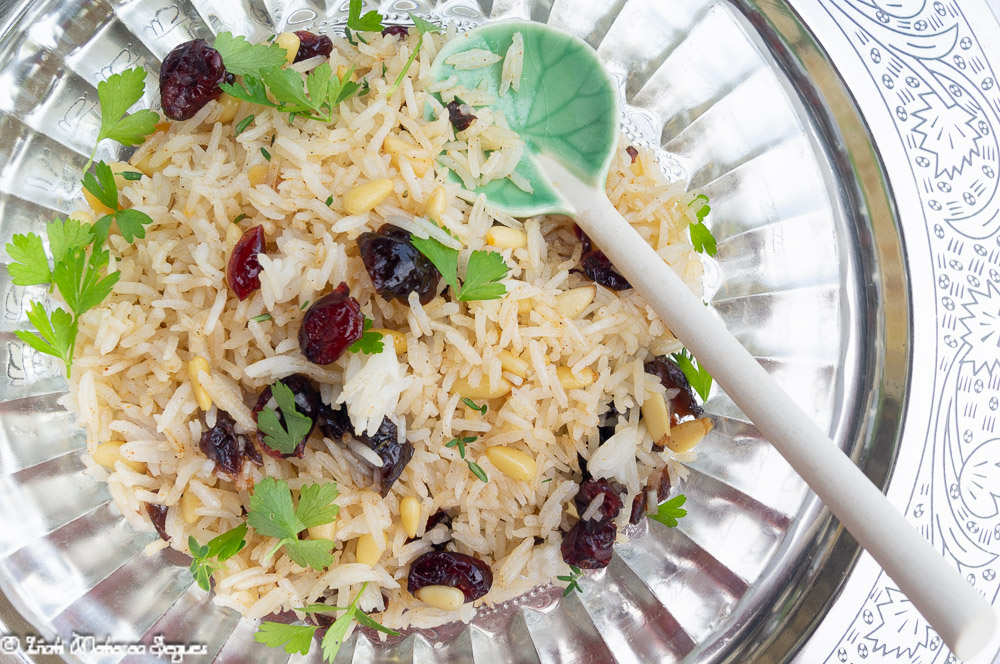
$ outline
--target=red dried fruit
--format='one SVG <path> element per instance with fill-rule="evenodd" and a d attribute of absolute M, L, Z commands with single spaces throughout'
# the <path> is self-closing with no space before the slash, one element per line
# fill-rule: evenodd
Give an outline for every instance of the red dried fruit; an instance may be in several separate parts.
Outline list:
<path fill-rule="evenodd" d="M 335 410 L 330 406 L 326 404 L 321 404 L 317 418 L 317 423 L 323 435 L 332 440 L 341 440 L 345 434 L 351 431 L 352 427 L 347 410 L 346 404 L 341 404 L 339 408 Z"/>
<path fill-rule="evenodd" d="M 604 499 L 595 518 L 608 519 L 613 519 L 617 517 L 623 505 L 619 490 L 614 487 L 605 479 L 590 478 L 581 483 L 579 490 L 574 499 L 578 512 L 582 514 L 597 496 L 603 494 Z"/>
<path fill-rule="evenodd" d="M 394 26 L 389 26 L 383 29 L 381 34 L 384 36 L 395 36 L 401 40 L 406 38 L 409 34 L 407 26 L 396 25 Z"/>
<path fill-rule="evenodd" d="M 642 491 L 636 495 L 633 501 L 630 513 L 629 522 L 632 526 L 638 524 L 644 514 L 645 514 L 648 500 L 648 496 L 646 491 Z"/>
<path fill-rule="evenodd" d="M 567 564 L 577 566 L 583 569 L 598 569 L 606 567 L 610 562 L 616 537 L 616 526 L 613 520 L 594 520 L 584 521 L 580 520 L 564 535 L 560 550 L 563 559 Z"/>
<path fill-rule="evenodd" d="M 421 304 L 428 304 L 436 295 L 441 275 L 431 261 L 413 246 L 411 234 L 405 230 L 386 223 L 376 233 L 368 232 L 362 233 L 357 239 L 359 250 L 367 271 L 379 295 L 387 301 L 394 299 L 406 304 L 410 292 L 417 292 Z"/>
<path fill-rule="evenodd" d="M 263 452 L 274 458 L 303 457 L 306 442 L 316 423 L 322 403 L 318 392 L 308 377 L 301 374 L 294 374 L 278 380 L 292 391 L 294 398 L 296 411 L 307 417 L 313 422 L 313 426 L 297 445 L 293 453 L 285 454 L 268 446 L 264 441 L 264 434 L 258 427 L 257 432 L 257 440 Z M 272 389 L 269 385 L 262 392 L 252 410 L 252 415 L 256 423 L 259 414 L 272 398 Z M 285 418 L 279 407 L 275 404 L 270 406 L 276 411 L 280 425 L 285 426 Z"/>
<path fill-rule="evenodd" d="M 595 250 L 581 256 L 580 269 L 591 280 L 611 290 L 618 291 L 630 289 L 631 285 L 622 275 L 617 272 L 609 259 L 600 250 Z"/>
<path fill-rule="evenodd" d="M 335 361 L 356 341 L 362 337 L 364 316 L 361 312 L 359 303 L 351 297 L 346 283 L 341 283 L 334 291 L 324 296 L 312 304 L 307 311 L 301 323 L 298 336 L 301 352 L 309 361 L 322 365 L 329 364 Z"/>
<path fill-rule="evenodd" d="M 261 270 L 258 254 L 265 252 L 265 238 L 262 226 L 255 226 L 246 231 L 234 247 L 227 267 L 227 282 L 229 286 L 241 301 L 260 288 L 259 274 Z"/>
<path fill-rule="evenodd" d="M 333 44 L 331 39 L 324 35 L 318 35 L 304 30 L 293 33 L 300 39 L 299 48 L 293 62 L 299 62 L 317 56 L 329 57 L 333 48 Z"/>
<path fill-rule="evenodd" d="M 170 537 L 166 534 L 165 525 L 165 521 L 168 509 L 166 506 L 152 503 L 145 503 L 145 509 L 156 531 L 162 540 L 169 541 Z"/>
<path fill-rule="evenodd" d="M 573 229 L 576 236 L 582 246 L 582 254 L 586 254 L 592 252 L 592 242 L 588 235 L 578 226 L 574 224 Z"/>
<path fill-rule="evenodd" d="M 222 92 L 218 85 L 227 80 L 227 73 L 220 54 L 201 38 L 180 44 L 168 53 L 161 65 L 159 78 L 161 103 L 165 115 L 172 120 L 186 120 L 191 118 L 210 101 L 218 99 Z"/>
<path fill-rule="evenodd" d="M 671 423 L 676 424 L 682 419 L 690 417 L 701 417 L 703 410 L 697 403 L 694 392 L 687 378 L 678 365 L 665 356 L 659 356 L 644 364 L 645 373 L 656 376 L 667 390 L 677 390 L 677 394 L 670 400 Z"/>
<path fill-rule="evenodd" d="M 202 434 L 199 444 L 199 448 L 206 457 L 214 461 L 216 472 L 222 472 L 231 478 L 235 478 L 240 475 L 247 456 L 247 449 L 252 447 L 245 436 L 234 432 L 234 421 L 228 413 L 220 410 L 217 414 L 215 426 Z"/>
<path fill-rule="evenodd" d="M 489 565 L 473 556 L 455 552 L 439 551 L 430 551 L 420 556 L 411 564 L 407 581 L 407 588 L 411 594 L 426 586 L 435 585 L 444 585 L 462 590 L 466 602 L 470 602 L 483 596 L 491 589 L 493 581 L 493 574 Z"/>
<path fill-rule="evenodd" d="M 453 126 L 457 132 L 463 131 L 469 127 L 478 117 L 473 115 L 471 107 L 454 100 L 446 105 L 449 114 L 449 119 Z"/>
<path fill-rule="evenodd" d="M 382 496 L 386 497 L 397 479 L 398 479 L 408 463 L 412 459 L 414 452 L 414 446 L 406 440 L 401 444 L 394 439 L 376 450 L 383 462 L 381 469 L 381 483 L 379 488 Z"/>
<path fill-rule="evenodd" d="M 632 146 L 628 146 L 626 149 L 627 154 L 629 155 L 632 163 L 636 162 L 639 154 L 637 149 Z"/>

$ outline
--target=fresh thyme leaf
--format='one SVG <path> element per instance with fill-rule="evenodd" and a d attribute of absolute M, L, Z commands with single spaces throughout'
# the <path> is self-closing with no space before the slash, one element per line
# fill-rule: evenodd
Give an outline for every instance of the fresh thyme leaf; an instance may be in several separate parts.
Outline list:
<path fill-rule="evenodd" d="M 474 442 L 479 437 L 475 436 L 468 436 L 470 437 L 454 438 L 452 439 L 445 444 L 445 447 L 450 448 L 457 447 L 461 458 L 464 459 L 466 454 L 465 445 Z"/>
<path fill-rule="evenodd" d="M 365 316 L 363 324 L 363 335 L 348 348 L 349 352 L 361 352 L 367 355 L 377 354 L 382 352 L 384 348 L 383 337 L 382 333 L 369 331 L 374 323 Z"/>
<path fill-rule="evenodd" d="M 571 575 L 557 576 L 556 578 L 565 582 L 569 585 L 564 589 L 562 596 L 567 597 L 574 591 L 582 593 L 582 589 L 579 584 L 579 580 L 583 575 L 581 569 L 574 565 L 570 565 Z"/>
<path fill-rule="evenodd" d="M 471 409 L 480 412 L 484 417 L 488 410 L 488 405 L 484 404 L 481 406 L 477 406 L 474 401 L 468 398 L 463 398 L 462 402 Z"/>
<path fill-rule="evenodd" d="M 264 313 L 257 316 L 252 317 L 251 320 L 258 322 L 264 322 L 272 319 L 272 315 L 269 313 Z"/>
<path fill-rule="evenodd" d="M 238 76 L 252 76 L 259 77 L 264 69 L 282 66 L 286 61 L 286 50 L 277 45 L 269 42 L 261 44 L 253 44 L 249 42 L 242 36 L 235 36 L 229 32 L 223 32 L 218 34 L 215 40 L 214 47 L 220 54 L 227 71 Z"/>
<path fill-rule="evenodd" d="M 261 147 L 260 150 L 261 153 L 267 161 L 271 161 L 271 155 L 269 151 L 263 147 Z"/>
<path fill-rule="evenodd" d="M 300 311 L 306 309 L 310 303 L 310 301 L 308 300 L 306 301 L 300 305 Z"/>
<path fill-rule="evenodd" d="M 489 480 L 487 475 L 483 469 L 476 463 L 471 461 L 465 460 L 470 470 L 478 479 L 487 484 Z"/>
<path fill-rule="evenodd" d="M 293 625 L 268 621 L 264 621 L 259 625 L 258 630 L 254 635 L 254 640 L 270 647 L 283 647 L 285 652 L 289 654 L 297 653 L 304 655 L 309 652 L 315 632 L 320 627 L 307 625 Z"/>
<path fill-rule="evenodd" d="M 143 177 L 143 173 L 134 171 L 126 171 L 121 173 L 122 177 L 129 181 L 138 181 Z"/>
<path fill-rule="evenodd" d="M 270 447 L 284 454 L 292 454 L 309 433 L 313 425 L 312 419 L 297 410 L 293 391 L 279 380 L 271 386 L 273 397 L 277 403 L 284 425 L 282 425 L 278 412 L 271 408 L 265 407 L 258 414 L 258 426 L 264 434 L 264 443 Z"/>
<path fill-rule="evenodd" d="M 372 10 L 362 16 L 361 11 L 364 0 L 350 0 L 347 24 L 347 28 L 357 31 L 379 32 L 384 29 L 382 15 L 376 11 Z"/>
<path fill-rule="evenodd" d="M 710 392 L 713 381 L 712 377 L 693 357 L 687 349 L 683 349 L 680 353 L 674 353 L 671 357 L 684 374 L 692 388 L 699 394 L 703 401 L 707 400 Z"/>
<path fill-rule="evenodd" d="M 334 199 L 335 198 L 331 195 L 326 199 L 325 204 L 325 205 L 329 207 L 333 203 Z"/>
<path fill-rule="evenodd" d="M 506 292 L 505 286 L 497 282 L 507 276 L 508 268 L 501 254 L 478 250 L 472 252 L 469 259 L 465 279 L 457 298 L 461 301 L 500 299 Z"/>
<path fill-rule="evenodd" d="M 331 503 L 337 496 L 336 484 L 311 485 L 301 488 L 298 508 L 294 505 L 288 484 L 283 480 L 265 478 L 256 484 L 250 500 L 248 523 L 258 534 L 279 539 L 275 547 L 264 557 L 265 562 L 281 547 L 297 565 L 322 570 L 332 564 L 334 558 L 331 552 L 334 546 L 334 542 L 327 540 L 299 540 L 299 533 L 309 527 L 329 522 L 336 518 L 339 507 Z"/>
<path fill-rule="evenodd" d="M 84 169 L 88 170 L 96 152 L 97 145 L 104 139 L 111 139 L 128 146 L 138 145 L 144 142 L 146 137 L 154 132 L 160 115 L 147 109 L 126 115 L 127 110 L 141 99 L 145 88 L 146 71 L 141 68 L 132 68 L 111 76 L 98 84 L 97 90 L 101 111 L 101 125 L 94 149 Z"/>
<path fill-rule="evenodd" d="M 680 507 L 686 502 L 686 495 L 680 494 L 669 500 L 659 503 L 656 514 L 647 514 L 648 518 L 662 523 L 668 527 L 676 527 L 679 519 L 687 515 L 687 511 Z"/>
<path fill-rule="evenodd" d="M 542 479 L 541 483 L 547 483 L 552 481 L 552 478 L 547 478 L 543 480 Z"/>
<path fill-rule="evenodd" d="M 247 216 L 245 213 L 241 213 L 241 214 L 234 218 L 232 222 L 233 224 L 237 224 L 241 222 L 243 220 L 247 218 Z"/>
<path fill-rule="evenodd" d="M 249 125 L 253 122 L 255 118 L 255 114 L 250 114 L 241 120 L 236 126 L 234 130 L 234 136 L 238 136 L 249 127 Z"/>

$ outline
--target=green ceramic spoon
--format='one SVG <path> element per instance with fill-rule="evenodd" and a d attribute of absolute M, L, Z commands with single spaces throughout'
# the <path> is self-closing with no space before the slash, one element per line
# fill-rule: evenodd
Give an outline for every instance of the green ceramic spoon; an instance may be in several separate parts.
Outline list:
<path fill-rule="evenodd" d="M 504 22 L 487 25 L 454 39 L 443 47 L 432 68 L 433 77 L 443 81 L 453 76 L 466 88 L 490 91 L 497 100 L 491 108 L 502 111 L 511 128 L 521 134 L 527 150 L 516 171 L 529 181 L 535 191 L 528 195 L 506 180 L 493 182 L 480 189 L 492 204 L 517 218 L 559 212 L 572 217 L 720 385 L 898 585 L 960 659 L 969 659 L 986 646 L 996 625 L 992 609 L 905 520 L 874 485 L 810 419 L 614 208 L 603 191 L 619 131 L 618 94 L 595 53 L 586 43 L 538 23 Z M 524 40 L 524 66 L 519 88 L 498 96 L 503 61 L 486 68 L 459 70 L 445 62 L 455 54 L 479 48 L 504 56 L 517 32 Z"/>

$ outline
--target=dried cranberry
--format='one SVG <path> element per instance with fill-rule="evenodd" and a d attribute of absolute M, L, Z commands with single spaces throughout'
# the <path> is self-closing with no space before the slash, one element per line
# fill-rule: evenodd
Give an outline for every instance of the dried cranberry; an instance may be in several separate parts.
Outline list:
<path fill-rule="evenodd" d="M 627 154 L 630 155 L 631 163 L 635 163 L 637 161 L 639 154 L 637 149 L 632 146 L 628 146 L 626 149 Z"/>
<path fill-rule="evenodd" d="M 300 39 L 299 48 L 293 62 L 298 62 L 318 56 L 329 57 L 333 48 L 332 40 L 328 36 L 315 34 L 304 30 L 293 33 Z"/>
<path fill-rule="evenodd" d="M 359 303 L 351 297 L 347 284 L 342 282 L 334 291 L 324 296 L 312 304 L 306 313 L 301 323 L 298 336 L 301 352 L 309 361 L 322 365 L 329 364 L 337 360 L 344 351 L 362 336 L 364 316 L 361 312 Z"/>
<path fill-rule="evenodd" d="M 321 431 L 324 436 L 333 440 L 341 440 L 345 434 L 349 432 L 352 427 L 347 410 L 346 404 L 341 404 L 337 410 L 326 404 L 321 404 L 317 418 L 317 423 Z"/>
<path fill-rule="evenodd" d="M 580 269 L 591 280 L 611 290 L 618 291 L 630 289 L 631 285 L 621 274 L 617 272 L 609 259 L 600 250 L 594 250 L 583 255 L 580 260 Z"/>
<path fill-rule="evenodd" d="M 435 513 L 428 517 L 425 527 L 425 532 L 429 531 L 438 525 L 443 523 L 447 528 L 451 528 L 453 517 L 447 510 L 442 509 L 435 512 Z"/>
<path fill-rule="evenodd" d="M 622 415 L 612 404 L 605 413 L 598 427 L 599 436 L 599 440 L 602 445 L 605 442 L 615 434 L 617 425 Z"/>
<path fill-rule="evenodd" d="M 394 36 L 401 40 L 406 38 L 409 34 L 407 26 L 396 25 L 394 26 L 389 26 L 383 29 L 381 34 L 384 36 Z"/>
<path fill-rule="evenodd" d="M 699 417 L 703 414 L 703 410 L 696 401 L 694 392 L 687 378 L 677 364 L 665 356 L 655 358 L 643 366 L 646 373 L 656 376 L 667 390 L 678 390 L 677 394 L 670 400 L 671 424 L 677 424 L 682 418 L 691 417 Z"/>
<path fill-rule="evenodd" d="M 585 481 L 592 477 L 588 469 L 587 459 L 585 459 L 578 451 L 577 456 L 578 464 L 580 468 L 583 480 L 581 481 Z"/>
<path fill-rule="evenodd" d="M 663 502 L 669 496 L 671 488 L 671 481 L 667 466 L 665 466 L 660 473 L 658 481 L 656 484 L 657 496 L 657 502 Z M 650 485 L 652 485 L 655 478 L 651 478 Z"/>
<path fill-rule="evenodd" d="M 424 554 L 412 562 L 408 575 L 407 588 L 411 594 L 426 586 L 435 585 L 443 585 L 460 589 L 464 593 L 466 602 L 471 602 L 485 595 L 491 588 L 493 581 L 493 572 L 488 564 L 472 556 L 456 552 L 432 551 Z"/>
<path fill-rule="evenodd" d="M 605 479 L 590 478 L 581 483 L 579 490 L 574 499 L 579 513 L 583 513 L 594 499 L 599 495 L 604 494 L 604 499 L 598 512 L 601 519 L 613 519 L 617 517 L 623 505 L 619 490 L 614 487 Z"/>
<path fill-rule="evenodd" d="M 648 500 L 648 495 L 646 491 L 641 491 L 634 497 L 630 513 L 629 522 L 632 526 L 638 524 L 644 514 L 645 514 Z"/>
<path fill-rule="evenodd" d="M 165 525 L 165 521 L 168 509 L 166 506 L 152 503 L 145 503 L 145 509 L 156 531 L 162 540 L 169 541 L 170 537 L 166 534 Z"/>
<path fill-rule="evenodd" d="M 582 245 L 582 254 L 586 254 L 591 252 L 593 247 L 592 242 L 588 235 L 578 226 L 574 224 L 574 233 Z"/>
<path fill-rule="evenodd" d="M 230 257 L 227 272 L 227 281 L 229 286 L 241 301 L 260 288 L 259 274 L 261 270 L 258 255 L 265 252 L 265 238 L 263 228 L 258 225 L 247 230 L 236 244 Z"/>
<path fill-rule="evenodd" d="M 210 101 L 218 99 L 222 92 L 218 85 L 226 80 L 227 73 L 220 54 L 201 38 L 180 44 L 168 53 L 161 65 L 159 80 L 162 107 L 166 116 L 173 120 L 186 120 L 191 118 Z"/>
<path fill-rule="evenodd" d="M 393 485 L 399 477 L 414 454 L 414 446 L 408 442 L 399 443 L 394 440 L 385 444 L 380 449 L 376 450 L 383 462 L 381 469 L 381 483 L 380 492 L 383 497 L 387 496 Z"/>
<path fill-rule="evenodd" d="M 466 104 L 460 103 L 456 100 L 451 101 L 446 107 L 449 113 L 449 119 L 457 132 L 463 131 L 469 127 L 478 117 L 472 114 L 472 109 Z"/>
<path fill-rule="evenodd" d="M 272 448 L 264 442 L 264 434 L 258 427 L 257 432 L 257 440 L 262 450 L 271 457 L 276 458 L 302 457 L 304 452 L 307 439 L 315 426 L 322 403 L 318 392 L 308 377 L 300 374 L 294 374 L 278 380 L 294 394 L 295 409 L 313 422 L 309 431 L 302 438 L 292 453 L 286 454 Z M 259 414 L 272 398 L 272 389 L 269 385 L 261 393 L 252 411 L 252 415 L 256 423 Z M 280 408 L 275 405 L 274 409 L 282 426 L 285 426 L 285 418 Z"/>
<path fill-rule="evenodd" d="M 413 246 L 411 234 L 405 230 L 385 223 L 376 233 L 364 232 L 356 239 L 360 254 L 377 292 L 387 301 L 394 299 L 406 303 L 411 292 L 417 292 L 421 304 L 428 304 L 436 295 L 441 275 L 431 261 Z"/>
<path fill-rule="evenodd" d="M 381 424 L 374 434 L 370 436 L 366 432 L 362 432 L 358 437 L 363 442 L 373 450 L 378 451 L 388 443 L 397 441 L 398 431 L 396 424 L 387 417 L 383 417 Z"/>
<path fill-rule="evenodd" d="M 606 567 L 609 563 L 613 552 L 613 547 L 616 540 L 616 526 L 613 520 L 594 520 L 584 521 L 580 520 L 564 535 L 561 547 L 561 554 L 563 559 L 567 564 L 577 566 L 584 569 L 597 569 Z"/>
<path fill-rule="evenodd" d="M 217 414 L 215 426 L 202 434 L 199 444 L 199 448 L 206 457 L 214 461 L 216 471 L 221 471 L 233 478 L 241 473 L 247 454 L 247 448 L 251 446 L 245 436 L 235 433 L 234 426 L 234 421 L 228 413 L 220 410 Z"/>

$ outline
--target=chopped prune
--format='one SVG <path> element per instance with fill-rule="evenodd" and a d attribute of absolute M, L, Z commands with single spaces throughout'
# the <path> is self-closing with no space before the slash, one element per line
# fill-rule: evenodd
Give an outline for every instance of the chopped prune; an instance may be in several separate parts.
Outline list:
<path fill-rule="evenodd" d="M 324 436 L 333 440 L 341 440 L 345 434 L 349 433 L 352 427 L 347 410 L 346 404 L 342 404 L 335 410 L 330 406 L 326 404 L 321 404 L 318 415 L 317 423 L 321 431 Z"/>
<path fill-rule="evenodd" d="M 159 78 L 161 102 L 164 113 L 168 118 L 179 121 L 190 119 L 210 101 L 218 99 L 222 92 L 218 85 L 227 80 L 227 72 L 220 54 L 202 39 L 195 39 L 178 45 L 166 55 L 161 65 Z"/>
<path fill-rule="evenodd" d="M 671 423 L 676 424 L 682 419 L 689 417 L 701 417 L 703 410 L 696 401 L 694 392 L 687 378 L 677 364 L 665 356 L 660 356 L 644 364 L 644 369 L 646 373 L 656 376 L 667 390 L 677 390 L 677 394 L 670 400 Z"/>
<path fill-rule="evenodd" d="M 227 274 L 227 282 L 240 301 L 244 300 L 261 286 L 259 275 L 261 271 L 258 255 L 265 252 L 265 238 L 263 227 L 256 226 L 246 230 L 234 247 L 228 263 Z"/>
<path fill-rule="evenodd" d="M 384 36 L 394 36 L 401 40 L 406 38 L 409 34 L 407 26 L 395 25 L 393 26 L 389 26 L 384 28 L 381 33 Z"/>
<path fill-rule="evenodd" d="M 492 570 L 488 564 L 470 555 L 455 552 L 441 551 L 430 551 L 420 556 L 411 564 L 407 581 L 407 589 L 411 594 L 426 586 L 441 585 L 461 589 L 467 602 L 471 602 L 485 595 L 492 588 L 493 578 Z"/>
<path fill-rule="evenodd" d="M 244 435 L 236 433 L 234 429 L 234 420 L 227 412 L 219 410 L 216 416 L 216 423 L 212 428 L 203 433 L 199 442 L 199 448 L 205 456 L 215 462 L 215 470 L 226 474 L 232 478 L 237 477 L 241 472 L 248 453 L 247 449 L 252 446 Z"/>
<path fill-rule="evenodd" d="M 347 284 L 342 282 L 334 291 L 324 296 L 312 304 L 307 311 L 301 323 L 298 336 L 301 352 L 311 362 L 322 365 L 330 364 L 335 361 L 356 341 L 362 337 L 364 317 L 357 301 L 351 297 Z"/>
<path fill-rule="evenodd" d="M 456 132 L 465 131 L 478 117 L 472 113 L 471 107 L 454 99 L 453 101 L 448 103 L 446 107 L 449 114 L 449 119 Z"/>
<path fill-rule="evenodd" d="M 294 396 L 296 410 L 311 420 L 312 426 L 290 454 L 285 454 L 268 446 L 264 441 L 265 435 L 258 427 L 257 431 L 257 440 L 262 450 L 271 457 L 276 458 L 303 457 L 306 442 L 315 427 L 322 403 L 318 391 L 307 376 L 300 374 L 294 374 L 278 380 L 291 390 Z M 252 411 L 252 415 L 256 423 L 259 414 L 272 398 L 272 389 L 269 385 L 261 393 Z M 273 409 L 277 412 L 279 423 L 286 427 L 284 415 L 276 404 Z"/>
<path fill-rule="evenodd" d="M 591 478 L 581 483 L 579 490 L 574 499 L 578 511 L 581 515 L 598 495 L 603 494 L 604 499 L 595 518 L 609 520 L 617 517 L 623 505 L 620 490 L 616 488 L 606 479 Z"/>
<path fill-rule="evenodd" d="M 168 506 L 150 503 L 145 503 L 145 509 L 156 531 L 162 540 L 169 541 L 170 537 L 166 534 L 165 525 L 165 521 L 168 509 Z"/>
<path fill-rule="evenodd" d="M 363 262 L 376 290 L 382 298 L 388 301 L 395 299 L 405 304 L 411 291 L 417 293 L 421 304 L 428 304 L 436 295 L 441 275 L 433 263 L 413 246 L 411 234 L 405 230 L 386 223 L 375 232 L 363 232 L 356 240 Z"/>
<path fill-rule="evenodd" d="M 568 564 L 577 566 L 583 569 L 597 569 L 606 567 L 610 562 L 617 533 L 616 525 L 613 520 L 594 520 L 584 521 L 580 520 L 569 531 L 564 534 L 560 549 L 563 560 Z"/>
<path fill-rule="evenodd" d="M 311 32 L 302 30 L 294 33 L 300 40 L 299 48 L 293 62 L 298 62 L 318 56 L 329 57 L 333 48 L 332 40 L 328 36 L 315 34 Z"/>

